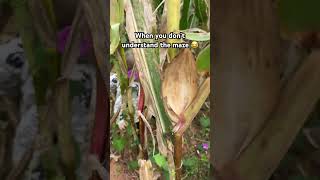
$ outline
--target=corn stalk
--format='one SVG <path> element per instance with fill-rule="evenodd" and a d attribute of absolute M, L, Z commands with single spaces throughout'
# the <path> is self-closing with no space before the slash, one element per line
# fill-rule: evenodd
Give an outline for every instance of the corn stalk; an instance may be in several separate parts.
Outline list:
<path fill-rule="evenodd" d="M 167 33 L 180 31 L 179 30 L 180 16 L 180 0 L 168 0 L 166 4 L 167 8 Z M 176 53 L 176 49 L 172 48 L 171 47 L 168 51 L 171 60 L 175 57 Z M 174 43 L 178 40 L 174 39 L 168 39 L 168 43 Z"/>
<path fill-rule="evenodd" d="M 45 93 L 42 92 L 47 90 L 45 90 L 40 86 L 46 82 L 42 82 L 39 84 L 35 83 L 40 81 L 41 74 L 36 70 L 38 57 L 35 51 L 39 43 L 39 40 L 36 34 L 36 30 L 34 28 L 32 18 L 28 6 L 27 1 L 13 0 L 10 2 L 12 9 L 13 7 L 15 21 L 17 24 L 24 46 L 24 48 L 30 69 L 34 82 L 37 106 L 38 107 L 39 129 L 42 142 L 46 142 L 45 149 L 41 155 L 41 158 L 47 178 L 50 179 L 54 178 L 57 173 L 57 159 L 53 156 L 52 135 L 52 130 L 46 117 L 47 112 L 48 108 L 45 103 Z"/>
<path fill-rule="evenodd" d="M 162 134 L 157 138 L 165 139 L 165 136 L 171 132 L 171 123 L 165 111 L 163 102 L 161 97 L 161 93 L 160 62 L 159 49 L 151 49 L 133 48 L 132 50 L 134 57 L 136 66 L 139 73 L 139 77 L 142 88 L 144 92 L 145 101 L 145 105 L 148 109 L 156 118 L 157 122 L 160 126 L 159 131 L 162 131 Z M 134 32 L 138 32 L 155 33 L 156 26 L 155 17 L 152 15 L 153 13 L 150 0 L 129 0 L 125 6 L 126 16 L 126 29 L 130 42 L 150 42 L 150 40 L 138 39 L 135 38 Z M 171 178 L 175 178 L 174 177 L 173 173 L 170 173 Z M 161 140 L 161 142 L 168 142 L 165 140 Z M 165 156 L 171 156 L 167 154 L 162 154 Z M 165 152 L 171 153 L 167 149 Z"/>
<path fill-rule="evenodd" d="M 180 0 L 168 0 L 166 4 L 167 8 L 167 33 L 179 31 L 180 21 Z M 178 134 L 175 134 L 174 141 L 174 153 L 175 173 L 175 179 L 180 180 L 182 176 L 182 135 Z M 174 59 L 174 58 L 176 54 L 176 49 L 171 48 L 168 50 L 169 58 L 170 56 L 169 62 Z M 168 43 L 173 43 L 177 41 L 178 40 L 172 39 L 168 39 Z"/>
<path fill-rule="evenodd" d="M 160 89 L 161 89 L 160 73 L 159 64 L 159 49 L 144 49 L 134 48 L 132 49 L 134 56 L 136 65 L 140 75 L 140 80 L 145 93 L 151 99 L 153 104 L 152 108 L 156 116 L 160 121 L 163 133 L 168 133 L 170 126 L 170 122 L 167 115 L 166 115 L 161 97 Z M 145 10 L 144 3 L 150 5 L 148 0 L 143 1 L 133 0 L 131 1 L 127 1 L 126 9 L 125 9 L 127 13 L 126 17 L 127 29 L 128 36 L 130 41 L 139 42 L 149 42 L 146 40 L 135 39 L 134 32 L 145 32 L 152 33 L 153 27 L 149 26 L 153 24 L 147 24 L 148 20 L 146 19 L 147 15 L 144 14 Z M 152 10 L 151 12 L 148 16 L 152 15 Z"/>
<path fill-rule="evenodd" d="M 73 24 L 71 33 L 71 37 L 68 41 L 67 47 L 65 53 L 62 58 L 62 64 L 57 53 L 54 49 L 48 50 L 43 46 L 48 46 L 52 49 L 52 41 L 55 41 L 56 26 L 55 17 L 51 1 L 47 0 L 43 6 L 40 2 L 33 1 L 29 4 L 25 1 L 11 1 L 11 4 L 15 11 L 15 16 L 21 35 L 33 79 L 35 89 L 39 118 L 40 143 L 43 150 L 41 156 L 41 160 L 43 164 L 47 179 L 54 179 L 58 177 L 58 172 L 62 170 L 66 178 L 71 180 L 76 179 L 75 174 L 75 146 L 71 131 L 71 118 L 69 98 L 69 86 L 68 73 L 71 67 L 75 64 L 78 57 L 74 50 L 78 47 L 73 47 L 74 37 L 78 37 L 75 30 L 82 26 L 77 17 Z M 58 141 L 58 146 L 61 153 L 57 158 L 54 154 L 55 152 L 53 145 L 53 133 L 57 133 Z M 44 27 L 42 23 L 49 21 L 50 23 L 46 25 L 44 31 L 40 30 Z M 43 16 L 36 16 L 39 9 Z M 44 40 L 47 34 L 52 39 Z M 61 74 L 63 71 L 63 77 L 56 81 Z M 61 162 L 63 168 L 59 169 L 59 162 Z M 53 123 L 57 125 L 55 130 L 52 127 Z M 53 92 L 47 97 L 49 91 Z M 38 18 L 31 18 L 32 15 Z M 30 5 L 30 10 L 28 5 Z"/>

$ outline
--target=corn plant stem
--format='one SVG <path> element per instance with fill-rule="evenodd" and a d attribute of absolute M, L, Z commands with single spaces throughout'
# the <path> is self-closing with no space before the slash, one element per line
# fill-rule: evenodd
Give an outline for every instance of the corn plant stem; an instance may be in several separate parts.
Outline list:
<path fill-rule="evenodd" d="M 57 28 L 56 16 L 55 15 L 53 1 L 51 0 L 45 0 L 41 3 L 43 3 L 47 11 L 47 13 L 51 22 L 51 24 L 54 30 L 58 29 Z"/>
<path fill-rule="evenodd" d="M 142 148 L 142 152 L 144 160 L 145 158 L 146 160 L 148 156 L 145 142 L 145 124 L 142 118 L 139 115 L 139 129 L 140 141 Z M 142 86 L 140 86 L 139 98 L 138 103 L 138 111 L 143 111 L 144 103 L 144 92 Z"/>
<path fill-rule="evenodd" d="M 195 98 L 185 111 L 183 115 L 186 121 L 184 125 L 175 133 L 174 150 L 174 157 L 176 172 L 175 170 L 176 176 L 176 180 L 180 180 L 182 176 L 182 169 L 181 165 L 182 155 L 182 138 L 183 134 L 188 127 L 190 126 L 192 121 L 199 111 L 202 106 L 209 95 L 210 91 L 210 78 L 207 78 L 200 87 L 198 92 Z"/>
<path fill-rule="evenodd" d="M 180 0 L 168 0 L 166 4 L 167 4 L 167 33 L 173 32 L 177 32 L 179 30 L 180 16 Z M 170 59 L 171 60 L 175 57 L 176 53 L 176 49 L 172 48 L 171 47 L 168 51 Z M 173 43 L 178 41 L 174 39 L 168 39 L 168 43 Z"/>
<path fill-rule="evenodd" d="M 107 21 L 107 9 L 106 11 L 107 5 L 107 1 L 99 0 L 93 0 L 89 1 L 85 0 L 81 0 L 80 2 L 83 7 L 84 13 L 84 15 L 87 21 L 91 34 L 93 42 L 93 46 L 96 59 L 96 63 L 99 70 L 103 78 L 106 87 L 110 86 L 109 85 L 109 73 L 105 72 L 110 69 L 109 61 L 107 59 L 108 56 L 106 54 L 109 50 L 109 46 L 107 42 L 107 26 L 108 28 Z"/>
<path fill-rule="evenodd" d="M 132 50 L 134 57 L 136 66 L 141 76 L 140 81 L 144 89 L 145 94 L 151 97 L 156 115 L 159 119 L 163 134 L 168 134 L 171 128 L 171 123 L 165 111 L 163 101 L 162 103 L 160 88 L 161 90 L 161 83 L 160 74 L 158 66 L 159 61 L 159 57 L 157 54 L 157 49 L 149 49 L 133 48 Z M 143 11 L 145 4 L 138 0 L 127 1 L 125 8 L 126 12 L 126 28 L 129 40 L 139 42 L 148 42 L 147 40 L 135 39 L 134 32 L 143 31 L 146 29 L 144 10 Z"/>
<path fill-rule="evenodd" d="M 49 104 L 45 102 L 45 97 L 40 97 L 39 92 L 44 90 L 40 88 L 39 89 L 38 84 L 34 84 L 36 93 L 38 110 L 39 116 L 39 121 L 41 141 L 45 142 L 46 150 L 41 155 L 41 160 L 44 165 L 45 173 L 48 179 L 54 179 L 57 175 L 58 161 L 53 154 L 54 153 L 52 143 L 53 136 L 49 119 L 51 115 L 57 116 L 57 121 L 59 119 L 57 133 L 58 131 L 58 141 L 60 148 L 63 153 L 61 153 L 61 159 L 63 164 L 65 168 L 64 171 L 66 178 L 71 180 L 75 179 L 74 169 L 75 171 L 74 157 L 75 153 L 73 141 L 71 133 L 71 129 L 70 125 L 71 119 L 67 106 L 69 105 L 68 96 L 69 98 L 68 91 L 68 82 L 61 84 L 57 84 L 58 86 L 54 89 L 54 93 L 60 98 L 52 100 L 53 104 L 49 103 Z M 25 49 L 28 59 L 33 77 L 34 80 L 38 76 L 40 76 L 39 72 L 34 70 L 36 57 L 34 50 L 36 46 L 37 38 L 36 32 L 32 25 L 33 24 L 30 13 L 27 7 L 27 4 L 22 2 L 13 1 L 11 6 L 15 7 L 17 17 L 16 17 L 21 34 Z M 51 111 L 54 109 L 58 110 L 55 112 Z M 19 18 L 22 21 L 18 21 Z M 51 23 L 55 23 L 53 18 L 53 22 Z"/>
<path fill-rule="evenodd" d="M 66 179 L 75 180 L 76 180 L 75 169 L 76 169 L 75 160 L 75 144 L 74 140 L 72 136 L 72 131 L 71 122 L 72 116 L 70 112 L 69 91 L 69 80 L 65 79 L 57 83 L 57 86 L 55 90 L 56 95 L 55 97 L 57 114 L 58 126 L 57 130 L 58 134 L 58 140 L 59 148 L 61 152 L 60 157 L 64 167 L 63 169 Z"/>
<path fill-rule="evenodd" d="M 126 58 L 124 48 L 123 49 L 120 45 L 119 48 L 121 59 L 122 60 L 120 64 L 122 68 L 123 67 L 125 70 L 125 72 L 128 71 L 128 67 Z"/>
<path fill-rule="evenodd" d="M 127 101 L 125 101 L 128 105 L 128 112 L 130 121 L 129 123 L 133 131 L 134 141 L 135 139 L 135 141 L 139 139 L 135 126 L 134 117 L 134 109 L 132 101 L 132 91 L 131 87 L 129 87 L 130 82 L 126 88 L 127 96 Z M 118 73 L 125 73 L 127 77 L 127 74 L 128 73 L 126 73 L 128 69 L 127 64 L 126 58 L 124 50 L 125 49 L 120 46 L 119 47 L 119 53 L 121 58 L 119 58 L 119 62 L 120 72 L 118 70 Z M 142 149 L 142 145 L 140 147 L 139 149 Z M 131 77 L 128 77 L 126 78 L 128 79 Z M 142 143 L 141 141 L 140 144 Z"/>
<path fill-rule="evenodd" d="M 175 176 L 176 180 L 181 180 L 182 174 L 182 143 L 182 135 L 176 134 L 175 133 L 174 140 L 174 156 L 175 172 Z"/>
<path fill-rule="evenodd" d="M 179 31 L 180 21 L 180 0 L 168 0 L 167 3 L 167 33 Z M 179 134 L 175 134 L 174 147 L 174 152 L 175 170 L 176 180 L 180 180 L 182 176 L 181 166 L 182 152 L 182 136 Z M 169 62 L 174 59 L 174 58 L 176 54 L 176 50 L 172 48 L 171 47 L 168 51 L 169 57 L 170 57 Z M 177 41 L 173 39 L 168 39 L 168 43 L 173 43 Z"/>
<path fill-rule="evenodd" d="M 143 159 L 148 159 L 148 155 L 145 142 L 145 125 L 143 120 L 140 116 L 139 119 L 139 128 L 140 142 L 142 150 L 141 152 L 143 157 Z"/>
<path fill-rule="evenodd" d="M 75 142 L 72 133 L 72 114 L 70 108 L 71 104 L 70 103 L 69 93 L 70 83 L 68 79 L 63 79 L 63 78 L 57 81 L 54 91 L 55 95 L 55 108 L 57 111 L 58 129 L 57 127 L 58 137 L 58 142 L 59 148 L 61 152 L 60 158 L 64 167 L 63 170 L 66 179 L 75 180 L 77 175 L 75 174 L 76 168 L 76 155 Z M 65 51 L 62 57 L 61 76 L 65 76 L 64 72 L 68 71 L 69 66 L 74 66 L 77 60 L 77 56 L 73 56 L 74 51 L 77 47 L 76 39 L 80 33 L 79 30 L 83 25 L 83 21 L 80 21 L 78 17 L 82 9 L 78 6 L 74 20 L 73 20 L 71 32 L 66 44 Z M 55 34 L 57 29 L 57 23 L 52 0 L 46 0 L 42 3 L 44 3 L 46 10 L 51 22 L 51 26 L 54 30 Z"/>
<path fill-rule="evenodd" d="M 101 73 L 98 71 L 96 73 L 96 88 L 95 115 L 93 127 L 91 137 L 90 149 L 90 153 L 98 158 L 100 162 L 104 161 L 107 158 L 109 158 L 109 143 L 106 143 L 107 139 L 109 138 L 108 134 L 108 130 L 110 126 L 110 125 L 107 121 L 106 117 L 107 119 L 108 107 L 109 109 L 107 98 L 108 96 L 106 87 L 104 83 Z M 102 179 L 98 176 L 96 171 L 93 171 L 91 175 L 90 180 L 99 180 Z M 107 163 L 107 168 L 109 171 L 109 166 Z"/>
<path fill-rule="evenodd" d="M 134 139 L 135 141 L 139 141 L 139 140 L 136 129 L 134 123 L 134 109 L 132 101 L 132 90 L 130 86 L 127 90 L 127 95 L 128 111 L 129 117 L 130 121 L 129 119 L 129 124 L 131 125 L 133 132 Z M 139 144 L 139 149 L 142 149 L 141 144 Z"/>
<path fill-rule="evenodd" d="M 37 39 L 34 27 L 33 28 L 32 18 L 28 8 L 27 1 L 11 0 L 10 4 L 13 9 L 14 13 L 14 18 L 20 32 L 20 35 L 22 39 L 24 47 L 24 50 L 26 54 L 28 62 L 33 79 L 35 79 L 34 69 L 35 65 L 36 56 L 34 50 L 36 46 L 36 39 Z M 57 174 L 57 170 L 56 169 L 57 165 L 57 161 L 54 157 L 52 149 L 52 136 L 50 127 L 49 123 L 46 118 L 47 112 L 46 114 L 47 108 L 44 104 L 37 102 L 39 125 L 39 132 L 42 140 L 48 144 L 47 148 L 41 155 L 41 160 L 43 164 L 45 172 L 47 179 L 54 179 Z M 37 84 L 34 84 L 36 97 L 41 98 L 39 95 L 41 93 L 39 88 L 37 88 Z"/>

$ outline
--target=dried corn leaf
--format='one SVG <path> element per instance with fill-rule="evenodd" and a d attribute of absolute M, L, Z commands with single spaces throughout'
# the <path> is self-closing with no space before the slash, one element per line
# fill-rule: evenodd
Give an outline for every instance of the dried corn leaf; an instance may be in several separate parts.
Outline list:
<path fill-rule="evenodd" d="M 140 159 L 139 162 L 140 167 L 139 172 L 139 174 L 140 180 L 153 180 L 153 176 L 154 172 L 153 174 L 152 164 L 150 160 L 144 160 Z"/>
<path fill-rule="evenodd" d="M 133 52 L 136 66 L 139 72 L 140 78 L 141 83 L 145 92 L 146 98 L 151 97 L 152 101 L 151 108 L 159 119 L 161 123 L 163 133 L 167 133 L 170 126 L 170 122 L 165 112 L 163 104 L 161 99 L 160 90 L 161 85 L 160 81 L 159 62 L 159 49 L 151 49 L 133 48 L 132 50 Z M 128 0 L 125 5 L 126 15 L 126 28 L 130 42 L 141 42 L 141 39 L 136 39 L 134 33 L 137 32 L 145 32 L 152 33 L 145 30 L 152 30 L 151 24 L 145 24 L 150 20 L 146 20 L 145 13 L 146 10 L 151 9 L 151 3 L 147 0 L 142 1 L 140 0 Z M 151 42 L 147 40 L 143 40 L 143 42 Z M 152 12 L 150 12 L 149 16 L 152 16 Z"/>

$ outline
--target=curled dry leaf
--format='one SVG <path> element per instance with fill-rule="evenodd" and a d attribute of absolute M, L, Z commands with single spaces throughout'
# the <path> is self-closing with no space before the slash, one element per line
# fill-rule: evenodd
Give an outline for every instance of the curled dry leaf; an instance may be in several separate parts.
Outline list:
<path fill-rule="evenodd" d="M 162 85 L 162 97 L 164 101 L 166 111 L 170 117 L 173 122 L 177 123 L 180 115 L 184 112 L 186 108 L 192 101 L 196 95 L 198 90 L 198 75 L 197 73 L 195 59 L 190 49 L 184 49 L 175 57 L 172 63 L 168 64 L 166 68 L 165 68 Z"/>

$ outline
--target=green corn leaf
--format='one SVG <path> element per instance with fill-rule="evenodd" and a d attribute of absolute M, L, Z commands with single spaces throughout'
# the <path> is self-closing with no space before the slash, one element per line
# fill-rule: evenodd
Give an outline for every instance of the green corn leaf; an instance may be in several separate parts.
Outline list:
<path fill-rule="evenodd" d="M 123 151 L 126 145 L 127 144 L 125 139 L 121 137 L 118 138 L 113 140 L 113 147 L 114 147 L 116 151 L 121 152 Z"/>
<path fill-rule="evenodd" d="M 184 32 L 186 36 L 186 39 L 196 41 L 209 41 L 210 39 L 210 33 L 198 33 L 188 32 Z"/>
<path fill-rule="evenodd" d="M 110 23 L 111 25 L 119 23 L 122 23 L 124 19 L 124 1 L 122 0 L 112 0 L 110 1 L 111 5 L 112 6 L 109 6 L 113 8 L 110 8 Z"/>
<path fill-rule="evenodd" d="M 111 6 L 109 7 L 113 7 L 110 10 L 110 27 L 111 25 L 110 32 L 110 54 L 113 54 L 116 50 L 119 44 L 120 40 L 120 26 L 122 22 L 123 24 L 124 14 L 124 7 L 123 0 L 111 0 Z"/>
<path fill-rule="evenodd" d="M 50 20 L 53 27 L 56 31 L 57 26 L 56 17 L 55 15 L 53 1 L 51 0 L 44 0 L 43 2 Z"/>
<path fill-rule="evenodd" d="M 183 0 L 183 5 L 181 13 L 180 25 L 180 29 L 186 29 L 190 27 L 190 24 L 189 20 L 190 12 L 189 14 L 190 10 L 191 0 Z"/>
<path fill-rule="evenodd" d="M 203 49 L 199 54 L 196 61 L 196 65 L 198 70 L 201 71 L 210 71 L 210 45 L 209 45 Z"/>
<path fill-rule="evenodd" d="M 110 30 L 110 42 L 111 40 L 110 47 L 110 54 L 113 54 L 117 48 L 119 44 L 120 40 L 120 31 L 119 33 L 120 27 L 120 23 L 114 23 L 116 24 L 112 24 Z"/>
<path fill-rule="evenodd" d="M 142 58 L 135 59 L 140 74 L 143 74 L 143 78 L 139 80 L 141 80 L 145 93 L 147 93 L 151 96 L 153 104 L 153 108 L 157 117 L 159 118 L 163 133 L 165 134 L 170 131 L 171 123 L 165 111 L 164 106 L 161 95 L 161 84 L 159 64 L 160 58 L 159 53 L 159 49 L 155 48 L 156 49 L 146 48 L 144 49 L 140 48 L 138 49 L 132 49 L 134 53 Z M 132 5 L 129 11 L 129 4 L 128 6 L 127 13 L 126 25 L 128 36 L 130 41 L 136 41 L 134 33 L 135 32 L 142 32 L 146 29 L 152 29 L 155 27 L 151 27 L 150 23 L 146 23 L 148 19 L 145 18 L 144 11 L 145 5 L 139 0 L 131 0 Z M 137 41 L 146 42 L 152 42 L 152 40 L 141 39 Z M 133 13 L 129 15 L 128 13 Z M 147 33 L 152 33 L 151 31 Z"/>
<path fill-rule="evenodd" d="M 134 161 L 130 161 L 128 164 L 128 168 L 131 170 L 135 170 L 139 169 L 139 164 L 137 160 L 132 160 Z"/>
<path fill-rule="evenodd" d="M 153 156 L 153 159 L 156 164 L 161 168 L 165 170 L 169 169 L 168 168 L 168 164 L 166 159 L 163 155 L 159 154 L 155 154 L 157 155 Z"/>
<path fill-rule="evenodd" d="M 195 10 L 196 17 L 197 17 L 201 26 L 205 25 L 206 24 L 208 20 L 207 9 L 207 5 L 205 1 L 206 0 L 194 0 Z"/>
<path fill-rule="evenodd" d="M 200 123 L 203 128 L 208 128 L 210 125 L 210 119 L 207 117 L 204 117 L 200 118 Z"/>

